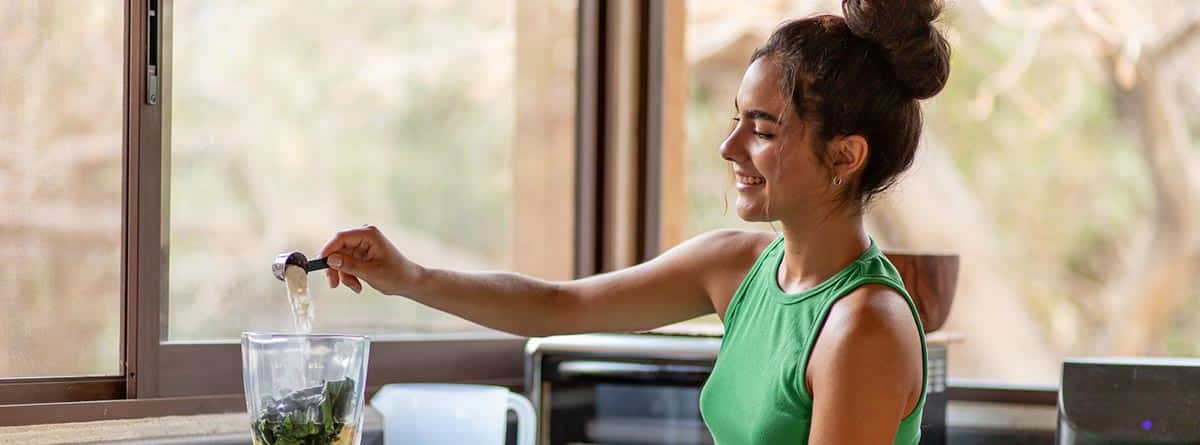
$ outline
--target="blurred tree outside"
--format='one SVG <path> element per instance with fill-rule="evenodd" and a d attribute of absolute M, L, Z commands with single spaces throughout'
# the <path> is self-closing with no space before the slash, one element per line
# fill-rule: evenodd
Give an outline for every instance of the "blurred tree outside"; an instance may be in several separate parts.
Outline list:
<path fill-rule="evenodd" d="M 569 1 L 493 2 L 424 0 L 398 3 L 315 1 L 297 9 L 294 2 L 207 0 L 175 2 L 173 51 L 171 311 L 170 336 L 174 339 L 230 338 L 247 329 L 291 329 L 279 283 L 269 277 L 266 266 L 275 253 L 297 249 L 313 255 L 336 230 L 368 223 L 377 225 L 410 257 L 427 265 L 468 269 L 512 269 L 549 278 L 567 278 L 571 274 L 573 195 L 549 183 L 573 184 L 573 157 L 553 156 L 569 149 L 573 139 L 575 3 Z M 370 289 L 361 296 L 316 285 L 316 330 L 398 334 L 482 332 L 483 328 L 402 298 L 385 297 Z M 555 231 L 543 229 L 543 219 L 553 220 Z"/>
<path fill-rule="evenodd" d="M 477 8 L 470 3 L 424 2 L 365 6 L 362 2 L 313 2 L 297 9 L 292 2 L 189 1 L 175 3 L 171 94 L 172 114 L 170 337 L 180 339 L 230 338 L 244 329 L 290 329 L 285 301 L 265 266 L 275 253 L 296 249 L 312 254 L 338 229 L 376 223 L 414 258 L 441 260 L 473 269 L 503 265 L 509 224 L 506 142 L 512 139 L 511 50 L 511 14 L 503 7 Z M 402 299 L 387 298 L 372 291 L 362 298 L 316 285 L 317 329 L 349 329 L 402 324 L 417 332 L 463 324 Z M 493 75 L 477 81 L 478 63 L 498 68 Z M 397 320 L 370 320 L 370 312 L 393 315 Z"/>
<path fill-rule="evenodd" d="M 246 330 L 291 330 L 283 287 L 267 271 L 275 254 L 292 249 L 313 255 L 335 230 L 370 223 L 381 226 L 409 256 L 428 265 L 472 269 L 512 269 L 549 278 L 570 277 L 573 245 L 561 238 L 573 233 L 571 186 L 573 180 L 572 157 L 561 157 L 573 144 L 576 2 L 559 0 L 506 2 L 420 0 L 397 3 L 353 1 L 255 1 L 173 1 L 166 82 L 171 148 L 169 337 L 173 340 L 229 339 Z M 0 216 L 1 253 L 14 267 L 5 268 L 0 297 L 6 309 L 0 316 L 0 377 L 119 373 L 123 3 L 24 0 L 0 4 L 0 111 L 0 181 L 7 208 Z M 400 298 L 326 290 L 315 273 L 316 330 L 384 335 L 486 333 L 482 328 Z M 554 111 L 554 116 L 518 112 L 518 108 Z"/>
<path fill-rule="evenodd" d="M 11 0 L 0 3 L 0 261 L 0 361 L 0 378 L 57 375 L 119 374 L 121 298 L 120 294 L 123 96 L 123 2 L 114 0 L 79 2 L 56 0 Z"/>

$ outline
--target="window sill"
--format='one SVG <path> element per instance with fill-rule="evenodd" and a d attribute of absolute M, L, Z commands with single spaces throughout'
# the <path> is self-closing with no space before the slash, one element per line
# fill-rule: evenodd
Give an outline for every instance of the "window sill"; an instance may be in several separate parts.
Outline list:
<path fill-rule="evenodd" d="M 959 401 L 1019 404 L 1042 406 L 1057 406 L 1058 390 L 1057 385 L 1010 384 L 1000 382 L 956 379 L 949 379 L 947 390 L 949 400 Z"/>

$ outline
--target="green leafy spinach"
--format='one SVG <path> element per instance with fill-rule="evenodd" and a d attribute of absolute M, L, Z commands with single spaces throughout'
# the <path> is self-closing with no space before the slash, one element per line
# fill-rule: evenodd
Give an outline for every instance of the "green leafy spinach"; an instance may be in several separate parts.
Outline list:
<path fill-rule="evenodd" d="M 269 396 L 263 399 L 263 408 L 251 425 L 256 445 L 331 445 L 336 443 L 350 413 L 355 382 L 349 378 L 334 382 L 325 382 L 321 385 L 294 391 L 278 399 Z"/>

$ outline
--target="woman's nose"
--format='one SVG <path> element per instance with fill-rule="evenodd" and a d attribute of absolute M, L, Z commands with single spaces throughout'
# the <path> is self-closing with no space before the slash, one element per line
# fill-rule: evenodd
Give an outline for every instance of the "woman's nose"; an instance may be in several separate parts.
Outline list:
<path fill-rule="evenodd" d="M 734 162 L 744 161 L 746 152 L 743 144 L 738 136 L 739 132 L 739 128 L 734 128 L 720 145 L 719 152 L 722 158 L 727 161 Z"/>

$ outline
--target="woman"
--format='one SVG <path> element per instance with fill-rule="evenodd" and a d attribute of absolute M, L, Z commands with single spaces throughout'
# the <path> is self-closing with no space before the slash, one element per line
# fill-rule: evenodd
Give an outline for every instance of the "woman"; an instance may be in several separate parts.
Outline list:
<path fill-rule="evenodd" d="M 510 273 L 465 272 L 425 268 L 407 259 L 373 226 L 339 232 L 321 252 L 329 258 L 331 287 L 343 283 L 358 293 L 364 281 L 384 293 L 403 296 L 495 329 L 528 336 L 587 332 L 645 330 L 715 312 L 722 318 L 726 332 L 715 368 L 701 395 L 702 414 L 716 441 L 721 444 L 798 443 L 841 444 L 917 443 L 924 399 L 926 351 L 920 321 L 896 271 L 864 231 L 863 212 L 873 196 L 890 186 L 912 162 L 922 126 L 919 100 L 934 96 L 946 83 L 949 67 L 949 44 L 932 25 L 941 5 L 931 0 L 846 0 L 843 17 L 824 15 L 784 23 L 753 56 L 735 98 L 735 126 L 719 150 L 737 178 L 737 214 L 746 221 L 779 221 L 783 235 L 723 229 L 700 235 L 641 265 L 570 282 L 550 282 Z"/>

